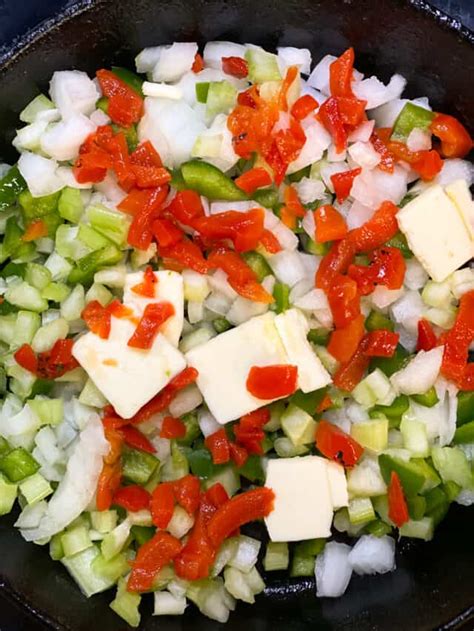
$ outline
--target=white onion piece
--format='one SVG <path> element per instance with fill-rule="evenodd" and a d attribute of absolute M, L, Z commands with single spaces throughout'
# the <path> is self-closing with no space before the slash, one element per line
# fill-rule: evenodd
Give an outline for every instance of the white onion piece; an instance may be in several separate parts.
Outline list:
<path fill-rule="evenodd" d="M 85 72 L 74 70 L 68 71 L 55 71 L 52 77 L 49 90 L 51 98 L 60 112 L 63 118 L 65 119 L 75 114 L 82 114 L 89 115 L 94 111 L 96 103 L 100 96 L 99 91 L 95 83 L 89 78 Z"/>
<path fill-rule="evenodd" d="M 327 157 L 328 161 L 332 163 L 335 162 L 342 162 L 346 160 L 347 156 L 347 150 L 345 149 L 342 151 L 338 152 L 335 147 L 334 144 L 331 144 L 328 149 L 327 153 Z"/>
<path fill-rule="evenodd" d="M 356 164 L 358 166 L 365 168 L 372 169 L 380 163 L 381 157 L 370 142 L 362 142 L 358 141 L 351 145 L 348 150 L 349 155 Z"/>
<path fill-rule="evenodd" d="M 360 575 L 373 574 L 383 574 L 394 570 L 396 566 L 395 561 L 395 540 L 388 536 L 378 537 L 371 535 L 363 535 L 356 543 L 349 555 L 349 562 L 356 573 Z"/>
<path fill-rule="evenodd" d="M 190 70 L 194 62 L 195 55 L 198 51 L 198 47 L 196 43 L 190 42 L 174 42 L 171 46 L 167 46 L 162 49 L 157 62 L 152 71 L 152 77 L 154 82 L 167 82 L 179 80 L 184 74 Z"/>
<path fill-rule="evenodd" d="M 232 42 L 222 41 L 213 41 L 206 43 L 203 53 L 203 59 L 206 66 L 221 70 L 222 66 L 222 57 L 238 57 L 242 58 L 245 56 L 246 46 Z"/>
<path fill-rule="evenodd" d="M 204 122 L 200 119 L 194 110 L 184 101 L 175 101 L 168 99 L 158 99 L 147 97 L 145 101 L 145 112 L 139 124 L 138 133 L 140 141 L 150 140 L 167 166 L 177 166 L 188 159 L 198 136 L 206 129 Z"/>
<path fill-rule="evenodd" d="M 303 177 L 301 180 L 293 185 L 297 192 L 300 200 L 303 204 L 311 203 L 315 200 L 323 199 L 325 196 L 325 186 L 321 180 L 317 180 L 307 177 Z"/>
<path fill-rule="evenodd" d="M 352 204 L 347 215 L 347 224 L 350 230 L 351 229 L 357 228 L 364 224 L 371 218 L 374 213 L 374 209 L 366 206 L 361 203 L 356 199 Z"/>
<path fill-rule="evenodd" d="M 103 181 L 99 182 L 94 185 L 96 189 L 103 194 L 108 201 L 115 205 L 119 204 L 126 196 L 127 194 L 119 185 L 115 175 L 109 171 Z"/>
<path fill-rule="evenodd" d="M 430 150 L 432 146 L 431 133 L 422 129 L 418 128 L 413 128 L 407 138 L 406 142 L 407 148 L 411 151 L 415 152 L 425 150 Z"/>
<path fill-rule="evenodd" d="M 437 347 L 429 351 L 421 351 L 410 361 L 406 367 L 392 375 L 391 382 L 398 392 L 409 395 L 425 393 L 434 385 L 438 377 L 442 360 L 444 347 Z"/>
<path fill-rule="evenodd" d="M 308 210 L 302 220 L 301 224 L 303 228 L 306 233 L 313 241 L 315 240 L 316 228 L 315 222 L 314 215 L 313 211 Z"/>
<path fill-rule="evenodd" d="M 406 270 L 404 280 L 404 284 L 408 289 L 413 290 L 418 290 L 423 288 L 428 280 L 428 275 L 422 266 L 415 257 L 405 261 L 406 266 Z"/>
<path fill-rule="evenodd" d="M 449 445 L 452 441 L 456 430 L 457 412 L 458 401 L 457 397 L 458 389 L 453 383 L 448 381 L 441 376 L 436 382 L 435 386 L 439 401 L 444 403 L 447 409 L 447 413 L 443 415 L 440 415 L 439 432 L 439 440 L 440 446 L 444 446 Z"/>
<path fill-rule="evenodd" d="M 307 94 L 313 97 L 317 102 L 319 106 L 325 101 L 327 97 L 319 91 L 309 85 L 308 82 L 303 79 L 300 80 L 301 91 L 301 95 L 305 95 Z"/>
<path fill-rule="evenodd" d="M 463 506 L 472 506 L 474 503 L 474 490 L 470 489 L 462 489 L 458 495 L 455 500 L 456 502 L 457 503 Z"/>
<path fill-rule="evenodd" d="M 192 157 L 200 157 L 224 171 L 228 171 L 238 162 L 239 156 L 235 153 L 232 142 L 232 135 L 227 126 L 227 116 L 223 114 L 219 114 L 214 120 L 209 128 L 205 130 L 199 135 L 194 144 L 191 153 Z M 256 207 L 255 203 L 252 207 Z"/>
<path fill-rule="evenodd" d="M 80 147 L 84 141 L 97 128 L 92 121 L 82 114 L 73 114 L 68 118 L 56 124 L 50 126 L 43 134 L 41 138 L 41 148 L 44 153 L 54 159 L 60 161 L 68 161 L 73 160 L 77 157 Z"/>
<path fill-rule="evenodd" d="M 351 549 L 348 545 L 332 541 L 327 543 L 322 554 L 317 556 L 315 566 L 316 588 L 316 593 L 318 597 L 339 597 L 345 592 L 349 584 L 352 574 L 352 567 L 349 561 L 349 556 Z"/>
<path fill-rule="evenodd" d="M 374 119 L 368 121 L 364 121 L 357 126 L 348 136 L 348 143 L 359 142 L 365 142 L 369 141 L 374 129 L 375 123 Z"/>
<path fill-rule="evenodd" d="M 145 81 L 142 86 L 142 91 L 145 96 L 160 98 L 165 98 L 177 100 L 180 100 L 183 96 L 182 92 L 179 87 L 173 85 L 169 85 L 165 83 L 159 83 L 149 82 Z"/>
<path fill-rule="evenodd" d="M 338 59 L 332 55 L 325 55 L 315 67 L 308 78 L 307 82 L 309 86 L 313 87 L 321 92 L 326 96 L 329 96 L 330 92 L 329 87 L 329 68 L 332 62 Z"/>
<path fill-rule="evenodd" d="M 307 48 L 284 47 L 277 47 L 278 62 L 283 75 L 287 67 L 293 66 L 297 66 L 299 70 L 302 74 L 309 75 L 311 70 L 311 52 Z"/>
<path fill-rule="evenodd" d="M 64 529 L 88 507 L 93 499 L 96 490 L 98 478 L 102 467 L 103 458 L 108 452 L 110 447 L 104 436 L 103 428 L 100 418 L 97 414 L 90 412 L 88 423 L 80 434 L 71 456 L 68 461 L 66 472 L 63 478 L 48 504 L 47 511 L 36 528 L 21 531 L 23 536 L 27 541 L 33 541 L 54 535 Z"/>
<path fill-rule="evenodd" d="M 278 280 L 292 287 L 306 276 L 305 268 L 298 252 L 294 251 L 283 250 L 267 258 L 269 264 Z"/>
<path fill-rule="evenodd" d="M 203 400 L 202 396 L 198 388 L 193 384 L 179 391 L 169 406 L 170 415 L 177 418 L 192 411 L 202 404 Z"/>
<path fill-rule="evenodd" d="M 23 152 L 20 157 L 18 163 L 19 170 L 26 182 L 29 190 L 33 197 L 40 197 L 54 193 L 64 188 L 64 181 L 55 173 L 58 166 L 57 161 L 28 152 Z"/>
<path fill-rule="evenodd" d="M 95 109 L 89 117 L 90 121 L 96 126 L 108 125 L 111 121 L 110 117 L 101 109 Z"/>
<path fill-rule="evenodd" d="M 398 204 L 406 194 L 407 190 L 407 174 L 403 169 L 397 166 L 392 173 L 386 173 L 378 169 L 371 170 L 365 169 L 358 175 L 354 179 L 350 194 L 355 199 L 364 205 L 374 209 L 378 208 L 383 201 L 388 200 Z"/>
<path fill-rule="evenodd" d="M 222 427 L 211 413 L 207 410 L 204 409 L 198 412 L 198 421 L 201 431 L 205 437 L 209 436 L 217 431 Z"/>
<path fill-rule="evenodd" d="M 444 187 L 459 179 L 465 179 L 469 188 L 474 182 L 474 166 L 470 161 L 459 159 L 446 159 L 443 163 L 443 167 L 434 180 L 434 182 Z"/>
<path fill-rule="evenodd" d="M 391 305 L 397 301 L 403 294 L 403 289 L 398 289 L 392 290 L 382 285 L 378 285 L 372 293 L 368 297 L 370 301 L 376 308 L 380 310 L 384 310 Z"/>
<path fill-rule="evenodd" d="M 310 291 L 304 295 L 295 300 L 294 305 L 299 308 L 306 311 L 313 311 L 323 309 L 329 309 L 329 304 L 325 292 L 321 289 L 315 288 Z"/>
<path fill-rule="evenodd" d="M 358 82 L 353 82 L 352 89 L 357 98 L 367 102 L 366 109 L 374 109 L 392 100 L 400 97 L 406 85 L 406 80 L 400 75 L 396 74 L 391 77 L 389 84 L 385 86 L 377 77 L 373 76 Z"/>
<path fill-rule="evenodd" d="M 410 290 L 405 292 L 402 296 L 391 308 L 391 314 L 394 320 L 399 324 L 400 324 L 413 334 L 417 333 L 418 322 L 423 316 L 425 306 L 419 292 Z"/>
<path fill-rule="evenodd" d="M 308 166 L 321 159 L 325 150 L 331 145 L 331 137 L 323 125 L 313 118 L 304 128 L 306 136 L 306 140 L 297 158 L 288 166 L 287 174 L 291 174 Z"/>
<path fill-rule="evenodd" d="M 162 46 L 149 47 L 145 48 L 137 55 L 135 59 L 135 63 L 136 69 L 138 73 L 151 73 L 154 68 L 158 62 L 162 52 L 168 46 L 160 45 Z"/>

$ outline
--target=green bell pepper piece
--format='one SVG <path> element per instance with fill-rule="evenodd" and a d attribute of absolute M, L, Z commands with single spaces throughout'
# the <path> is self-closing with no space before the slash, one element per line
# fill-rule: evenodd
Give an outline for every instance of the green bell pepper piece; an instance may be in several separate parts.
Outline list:
<path fill-rule="evenodd" d="M 149 480 L 161 462 L 156 457 L 149 453 L 133 449 L 128 449 L 123 452 L 122 458 L 123 476 L 128 480 L 136 484 L 145 485 Z"/>
<path fill-rule="evenodd" d="M 289 296 L 290 292 L 290 287 L 284 283 L 276 282 L 273 291 L 274 303 L 271 304 L 270 309 L 278 314 L 283 312 L 290 308 Z"/>
<path fill-rule="evenodd" d="M 389 406 L 375 405 L 369 412 L 369 416 L 372 418 L 377 418 L 381 414 L 385 416 L 389 419 L 389 426 L 391 429 L 399 427 L 403 413 L 405 413 L 409 406 L 409 398 L 405 395 L 400 395 Z"/>
<path fill-rule="evenodd" d="M 311 169 L 311 165 L 309 165 L 289 175 L 288 176 L 288 180 L 292 183 L 297 183 L 301 181 L 304 177 L 309 177 L 310 175 Z"/>
<path fill-rule="evenodd" d="M 433 385 L 426 393 L 420 394 L 416 394 L 411 396 L 412 399 L 419 404 L 430 408 L 437 404 L 440 401 L 437 395 L 436 390 Z"/>
<path fill-rule="evenodd" d="M 466 423 L 456 429 L 453 439 L 453 444 L 463 444 L 474 443 L 474 421 L 470 421 L 472 422 Z"/>
<path fill-rule="evenodd" d="M 9 452 L 11 451 L 11 448 L 8 442 L 4 437 L 0 436 L 0 458 L 1 458 Z"/>
<path fill-rule="evenodd" d="M 380 519 L 375 519 L 365 526 L 364 531 L 366 533 L 378 537 L 382 537 L 391 533 L 392 527 Z"/>
<path fill-rule="evenodd" d="M 0 213 L 6 210 L 14 204 L 19 194 L 27 188 L 26 182 L 20 173 L 17 164 L 9 169 L 0 181 Z"/>
<path fill-rule="evenodd" d="M 181 172 L 185 183 L 187 187 L 212 200 L 241 201 L 248 199 L 247 195 L 240 189 L 237 186 L 232 179 L 227 176 L 218 168 L 208 163 L 198 160 L 191 160 L 181 165 Z"/>
<path fill-rule="evenodd" d="M 375 368 L 379 368 L 387 377 L 389 377 L 398 371 L 402 369 L 407 362 L 410 354 L 399 344 L 397 347 L 393 356 L 389 358 L 381 357 L 376 357 L 371 360 L 369 372 L 372 372 Z"/>
<path fill-rule="evenodd" d="M 307 335 L 308 341 L 314 344 L 326 346 L 328 344 L 331 333 L 331 331 L 327 329 L 323 328 L 314 328 L 309 331 Z"/>
<path fill-rule="evenodd" d="M 69 283 L 74 284 L 80 283 L 83 284 L 92 282 L 95 272 L 104 267 L 118 263 L 122 259 L 122 254 L 118 248 L 113 245 L 111 245 L 96 251 L 92 252 L 78 260 L 75 268 L 70 273 L 68 279 Z"/>
<path fill-rule="evenodd" d="M 206 103 L 208 95 L 210 84 L 210 82 L 199 82 L 195 84 L 195 88 L 196 98 L 199 103 Z"/>
<path fill-rule="evenodd" d="M 426 505 L 425 510 L 428 515 L 434 510 L 440 506 L 446 504 L 448 501 L 447 495 L 442 488 L 438 486 L 430 490 L 424 494 Z"/>
<path fill-rule="evenodd" d="M 294 577 L 303 576 L 314 576 L 314 571 L 315 559 L 317 555 L 323 552 L 326 543 L 326 539 L 314 539 L 298 543 L 295 545 L 293 555 L 290 572 L 290 576 Z"/>
<path fill-rule="evenodd" d="M 365 321 L 365 326 L 368 331 L 373 331 L 382 329 L 392 331 L 394 330 L 394 325 L 393 321 L 386 316 L 379 312 L 375 311 L 371 311 Z"/>
<path fill-rule="evenodd" d="M 33 197 L 28 190 L 24 190 L 19 196 L 19 202 L 22 209 L 22 214 L 26 221 L 30 221 L 45 217 L 47 215 L 57 212 L 59 199 L 61 195 L 61 191 L 42 197 Z"/>
<path fill-rule="evenodd" d="M 297 390 L 290 398 L 290 402 L 292 403 L 309 414 L 313 416 L 317 413 L 317 409 L 323 400 L 327 392 L 327 387 L 325 387 L 308 393 L 304 393 L 300 390 Z"/>
<path fill-rule="evenodd" d="M 201 478 L 207 478 L 212 476 L 215 471 L 215 467 L 212 461 L 212 457 L 209 451 L 204 448 L 200 448 L 196 449 L 189 449 L 186 453 L 191 471 L 193 474 Z"/>
<path fill-rule="evenodd" d="M 413 496 L 418 494 L 423 488 L 425 481 L 425 476 L 422 470 L 413 460 L 409 461 L 405 461 L 386 454 L 379 455 L 379 463 L 382 476 L 387 486 L 390 482 L 392 470 L 398 474 L 403 488 L 407 496 Z"/>
<path fill-rule="evenodd" d="M 152 527 L 134 525 L 131 529 L 131 533 L 133 537 L 137 543 L 139 547 L 141 546 L 152 538 L 156 532 L 156 529 Z"/>
<path fill-rule="evenodd" d="M 36 473 L 40 467 L 40 464 L 35 460 L 31 454 L 22 447 L 18 447 L 10 451 L 0 459 L 0 472 L 4 473 L 11 482 L 18 482 Z"/>
<path fill-rule="evenodd" d="M 239 475 L 240 475 L 254 483 L 264 482 L 265 478 L 265 474 L 262 467 L 262 460 L 260 456 L 256 455 L 250 455 L 247 459 L 243 466 L 237 469 Z"/>
<path fill-rule="evenodd" d="M 257 252 L 253 251 L 242 253 L 242 257 L 256 275 L 259 283 L 267 276 L 272 274 L 272 271 L 270 267 L 263 256 Z"/>
<path fill-rule="evenodd" d="M 23 242 L 21 238 L 23 233 L 17 222 L 16 218 L 13 216 L 7 219 L 5 233 L 3 241 L 1 245 L 1 255 L 3 261 L 10 257 L 19 249 Z"/>
<path fill-rule="evenodd" d="M 273 209 L 277 206 L 279 202 L 278 191 L 272 187 L 266 188 L 258 189 L 252 193 L 251 198 L 259 204 L 264 207 L 269 209 Z"/>
<path fill-rule="evenodd" d="M 120 79 L 130 87 L 141 96 L 143 96 L 142 86 L 144 81 L 142 78 L 133 72 L 126 68 L 121 67 L 117 66 L 112 66 L 112 72 Z"/>
<path fill-rule="evenodd" d="M 122 127 L 118 125 L 113 124 L 112 126 L 114 133 L 123 133 L 125 137 L 127 144 L 129 152 L 132 153 L 137 147 L 139 143 L 137 127 L 136 125 L 132 125 L 128 128 Z"/>
<path fill-rule="evenodd" d="M 417 128 L 423 130 L 428 130 L 435 116 L 434 112 L 407 101 L 394 123 L 391 140 L 405 142 L 413 129 Z"/>
<path fill-rule="evenodd" d="M 212 322 L 213 326 L 217 333 L 222 333 L 232 328 L 232 325 L 223 317 L 219 317 L 221 318 L 217 318 Z"/>
<path fill-rule="evenodd" d="M 399 232 L 388 241 L 386 243 L 387 246 L 398 248 L 401 251 L 402 255 L 405 259 L 409 259 L 413 258 L 413 253 L 410 248 L 408 244 L 407 240 L 404 234 Z"/>
<path fill-rule="evenodd" d="M 410 518 L 414 520 L 419 520 L 423 518 L 426 512 L 426 505 L 427 503 L 425 497 L 420 495 L 418 495 L 411 497 L 407 497 L 407 502 Z"/>
<path fill-rule="evenodd" d="M 186 433 L 184 437 L 177 440 L 178 444 L 186 446 L 190 446 L 198 436 L 200 436 L 201 432 L 198 421 L 197 414 L 194 412 L 189 412 L 181 417 L 181 419 L 185 425 L 186 429 Z"/>
<path fill-rule="evenodd" d="M 462 488 L 459 484 L 451 480 L 446 482 L 442 486 L 443 489 L 449 502 L 451 502 L 455 500 Z"/>
<path fill-rule="evenodd" d="M 457 398 L 458 405 L 457 406 L 457 425 L 460 426 L 464 424 L 474 420 L 474 391 L 463 391 L 458 393 Z"/>

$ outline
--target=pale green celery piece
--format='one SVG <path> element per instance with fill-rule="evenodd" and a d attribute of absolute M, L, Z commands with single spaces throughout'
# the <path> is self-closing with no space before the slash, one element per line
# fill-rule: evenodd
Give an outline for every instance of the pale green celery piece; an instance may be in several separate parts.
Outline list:
<path fill-rule="evenodd" d="M 48 304 L 47 300 L 43 299 L 39 291 L 34 287 L 25 282 L 21 282 L 20 284 L 10 287 L 5 294 L 5 300 L 11 304 L 25 310 L 40 312 L 44 311 L 48 308 Z"/>
<path fill-rule="evenodd" d="M 295 405 L 291 403 L 281 416 L 281 425 L 284 433 L 291 441 L 296 448 L 314 442 L 317 424 L 310 415 Z"/>
<path fill-rule="evenodd" d="M 71 288 L 64 283 L 60 282 L 52 282 L 46 287 L 42 290 L 41 294 L 44 299 L 54 302 L 60 303 L 68 297 L 71 292 Z"/>
<path fill-rule="evenodd" d="M 253 83 L 261 83 L 269 81 L 277 81 L 281 79 L 281 76 L 278 64 L 278 59 L 276 55 L 267 52 L 261 48 L 255 47 L 246 51 L 245 58 L 248 64 L 248 79 Z"/>
<path fill-rule="evenodd" d="M 54 109 L 55 107 L 54 103 L 48 98 L 44 94 L 39 94 L 23 109 L 19 116 L 21 121 L 30 124 L 34 122 L 39 114 L 48 110 Z"/>
<path fill-rule="evenodd" d="M 38 417 L 40 421 L 41 425 L 50 425 L 54 426 L 58 425 L 62 422 L 64 413 L 64 405 L 62 399 L 54 399 L 47 397 L 38 396 L 33 399 L 29 400 L 28 404 Z"/>
<path fill-rule="evenodd" d="M 274 448 L 276 452 L 280 457 L 284 458 L 298 456 L 308 453 L 309 449 L 308 445 L 301 445 L 295 446 L 291 440 L 287 437 L 278 437 L 274 442 Z"/>
<path fill-rule="evenodd" d="M 93 228 L 87 224 L 79 224 L 78 239 L 87 247 L 89 251 L 95 251 L 104 248 L 111 244 L 111 240 L 107 238 L 98 232 Z"/>
<path fill-rule="evenodd" d="M 352 525 L 356 525 L 364 524 L 374 519 L 375 519 L 375 513 L 370 498 L 354 498 L 349 501 L 348 511 L 349 519 Z"/>
<path fill-rule="evenodd" d="M 85 298 L 86 304 L 92 301 L 97 300 L 103 307 L 110 303 L 113 298 L 113 294 L 104 286 L 98 283 L 94 283 L 87 292 Z"/>
<path fill-rule="evenodd" d="M 58 204 L 58 211 L 61 217 L 73 223 L 78 223 L 82 216 L 84 211 L 84 207 L 80 190 L 69 187 L 65 187 L 61 193 Z"/>
<path fill-rule="evenodd" d="M 35 334 L 41 326 L 41 318 L 39 314 L 31 311 L 20 310 L 17 314 L 13 336 L 13 347 L 18 348 L 23 344 L 31 344 Z"/>
<path fill-rule="evenodd" d="M 434 530 L 434 523 L 432 517 L 427 516 L 418 521 L 410 520 L 399 529 L 400 536 L 405 537 L 423 539 L 421 540 L 429 541 L 433 538 Z"/>
<path fill-rule="evenodd" d="M 365 422 L 355 423 L 351 424 L 351 436 L 364 447 L 376 453 L 380 453 L 387 448 L 388 442 L 388 433 L 389 423 L 387 418 L 382 417 Z"/>
<path fill-rule="evenodd" d="M 19 488 L 28 505 L 34 504 L 44 499 L 53 493 L 53 490 L 48 481 L 39 473 L 36 473 L 31 476 L 20 483 Z"/>
<path fill-rule="evenodd" d="M 289 563 L 289 553 L 288 544 L 284 542 L 269 542 L 267 545 L 266 552 L 263 563 L 265 571 L 287 570 Z"/>
<path fill-rule="evenodd" d="M 100 553 L 97 546 L 93 545 L 70 557 L 64 557 L 61 561 L 67 569 L 78 585 L 83 593 L 88 597 L 107 590 L 115 583 L 95 572 L 92 568 L 92 563 Z"/>
<path fill-rule="evenodd" d="M 26 268 L 25 281 L 37 289 L 41 291 L 52 281 L 52 277 L 50 271 L 43 266 L 37 263 L 28 263 Z"/>
<path fill-rule="evenodd" d="M 79 400 L 82 404 L 98 408 L 103 408 L 108 402 L 99 389 L 95 385 L 93 381 L 89 378 L 86 382 L 82 391 L 79 397 Z"/>
<path fill-rule="evenodd" d="M 36 332 L 32 341 L 32 347 L 34 351 L 38 353 L 50 350 L 58 340 L 65 339 L 69 332 L 69 324 L 65 319 L 60 317 L 53 320 L 44 325 Z"/>
<path fill-rule="evenodd" d="M 137 593 L 129 592 L 126 587 L 127 583 L 125 579 L 121 579 L 118 583 L 117 594 L 115 598 L 110 604 L 111 609 L 131 626 L 135 628 L 139 626 L 141 615 L 140 617 L 139 607 L 141 600 L 141 596 Z"/>
<path fill-rule="evenodd" d="M 239 475 L 232 466 L 228 465 L 223 467 L 212 476 L 205 481 L 205 488 L 208 489 L 214 484 L 218 482 L 222 484 L 226 490 L 229 496 L 233 496 L 241 487 L 240 479 Z"/>
<path fill-rule="evenodd" d="M 206 115 L 212 120 L 217 114 L 224 113 L 228 114 L 231 110 L 236 102 L 237 92 L 236 88 L 230 83 L 224 80 L 225 81 L 210 82 L 206 105 Z"/>
<path fill-rule="evenodd" d="M 17 497 L 18 485 L 9 482 L 0 474 L 0 515 L 5 515 L 11 512 Z"/>
<path fill-rule="evenodd" d="M 104 511 L 92 511 L 90 514 L 91 523 L 93 528 L 99 532 L 105 534 L 109 533 L 116 527 L 118 518 L 117 511 L 113 510 L 108 510 Z"/>
<path fill-rule="evenodd" d="M 86 213 L 87 217 L 93 228 L 107 238 L 111 240 L 120 247 L 126 244 L 130 221 L 126 214 L 115 211 L 101 204 L 88 206 Z"/>
<path fill-rule="evenodd" d="M 85 550 L 93 545 L 90 538 L 88 529 L 84 526 L 80 525 L 66 531 L 62 536 L 61 541 L 64 553 L 66 557 L 71 557 Z"/>

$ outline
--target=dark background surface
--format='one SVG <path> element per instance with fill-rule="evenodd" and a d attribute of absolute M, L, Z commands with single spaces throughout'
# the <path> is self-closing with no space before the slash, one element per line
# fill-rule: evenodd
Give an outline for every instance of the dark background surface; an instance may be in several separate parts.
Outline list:
<path fill-rule="evenodd" d="M 67 0 L 0 0 L 0 46 L 9 45 L 16 37 L 44 20 L 53 16 L 57 10 L 74 3 Z M 43 631 L 45 627 L 26 617 L 17 607 L 13 606 L 2 597 L 0 597 L 0 631 Z M 474 0 L 431 0 L 431 4 L 441 9 L 470 28 L 474 30 Z M 18 3 L 21 3 L 22 10 L 14 28 L 9 19 L 12 5 L 18 7 Z M 472 626 L 465 626 L 466 631 L 471 631 Z M 19 14 L 18 9 L 14 12 Z"/>

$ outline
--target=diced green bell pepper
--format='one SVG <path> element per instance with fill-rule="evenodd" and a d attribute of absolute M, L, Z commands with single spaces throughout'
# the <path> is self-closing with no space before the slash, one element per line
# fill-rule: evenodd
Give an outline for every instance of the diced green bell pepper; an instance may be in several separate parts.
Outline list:
<path fill-rule="evenodd" d="M 413 460 L 409 461 L 405 461 L 386 454 L 379 455 L 379 463 L 382 476 L 387 486 L 390 482 L 392 470 L 398 474 L 403 488 L 407 496 L 413 496 L 419 493 L 423 488 L 425 481 L 425 476 L 419 466 Z"/>
<path fill-rule="evenodd" d="M 191 472 L 195 475 L 201 478 L 207 478 L 214 474 L 215 469 L 210 452 L 206 448 L 191 449 L 186 452 Z"/>
<path fill-rule="evenodd" d="M 327 329 L 321 327 L 312 329 L 308 332 L 307 337 L 308 341 L 314 344 L 326 346 L 329 341 L 331 331 Z"/>
<path fill-rule="evenodd" d="M 238 473 L 249 481 L 256 483 L 265 481 L 265 474 L 263 470 L 262 463 L 262 458 L 257 455 L 250 455 L 242 467 L 238 468 Z"/>
<path fill-rule="evenodd" d="M 386 316 L 379 312 L 375 311 L 371 311 L 365 321 L 365 326 L 368 331 L 373 331 L 382 329 L 392 331 L 394 330 L 394 325 L 393 321 Z"/>
<path fill-rule="evenodd" d="M 419 520 L 423 518 L 426 512 L 426 498 L 420 495 L 416 495 L 412 497 L 407 497 L 407 502 L 410 518 L 414 520 Z"/>
<path fill-rule="evenodd" d="M 380 519 L 375 519 L 365 526 L 364 531 L 368 534 L 378 537 L 382 537 L 391 533 L 392 527 Z"/>
<path fill-rule="evenodd" d="M 435 116 L 434 112 L 426 109 L 411 102 L 407 102 L 400 112 L 394 124 L 391 136 L 391 140 L 405 142 L 413 129 L 428 130 Z"/>
<path fill-rule="evenodd" d="M 184 437 L 176 441 L 181 445 L 190 446 L 194 441 L 201 433 L 198 421 L 197 414 L 194 412 L 189 412 L 181 417 L 181 419 L 185 425 L 186 429 L 186 433 Z"/>
<path fill-rule="evenodd" d="M 112 66 L 112 72 L 136 92 L 141 96 L 143 96 L 142 87 L 144 80 L 139 76 L 133 72 L 126 68 L 117 66 Z"/>
<path fill-rule="evenodd" d="M 10 451 L 0 459 L 0 472 L 4 473 L 11 482 L 18 482 L 36 473 L 40 467 L 39 463 L 21 446 Z"/>
<path fill-rule="evenodd" d="M 274 311 L 279 314 L 285 311 L 290 308 L 289 296 L 290 292 L 290 288 L 287 284 L 280 282 L 276 282 L 274 286 L 273 292 L 274 302 L 270 305 L 270 309 Z"/>
<path fill-rule="evenodd" d="M 369 373 L 376 368 L 378 368 L 388 377 L 389 377 L 399 370 L 401 370 L 407 362 L 410 354 L 399 344 L 396 349 L 392 357 L 389 358 L 385 357 L 376 357 L 371 360 Z"/>
<path fill-rule="evenodd" d="M 268 275 L 272 274 L 272 270 L 263 256 L 257 252 L 253 251 L 242 253 L 242 257 L 252 270 L 253 270 L 257 277 L 258 282 L 261 282 Z"/>
<path fill-rule="evenodd" d="M 290 398 L 291 403 L 292 403 L 309 414 L 313 416 L 317 413 L 318 408 L 327 393 L 327 387 L 325 387 L 308 393 L 304 393 L 300 390 L 297 390 Z"/>
<path fill-rule="evenodd" d="M 148 541 L 155 535 L 156 529 L 152 527 L 142 526 L 132 526 L 131 530 L 131 534 L 132 534 L 139 547 Z"/>
<path fill-rule="evenodd" d="M 15 165 L 9 169 L 0 181 L 0 213 L 6 210 L 14 204 L 19 194 L 26 189 L 27 185 L 17 166 Z"/>
<path fill-rule="evenodd" d="M 430 408 L 437 404 L 440 401 L 437 395 L 436 390 L 434 386 L 426 392 L 422 394 L 417 394 L 410 396 L 414 401 L 419 404 Z"/>
<path fill-rule="evenodd" d="M 196 83 L 195 88 L 196 98 L 199 103 L 206 103 L 208 95 L 209 90 L 210 82 L 200 82 Z"/>
<path fill-rule="evenodd" d="M 104 267 L 118 263 L 122 259 L 122 254 L 117 247 L 111 245 L 101 249 L 90 253 L 77 261 L 77 265 L 70 273 L 68 279 L 69 283 L 74 284 L 80 283 L 83 284 L 90 283 L 93 279 L 95 272 Z"/>
<path fill-rule="evenodd" d="M 472 391 L 462 391 L 458 393 L 457 398 L 457 425 L 460 426 L 471 421 L 474 421 L 474 390 Z"/>
<path fill-rule="evenodd" d="M 278 191 L 272 187 L 266 188 L 258 189 L 251 194 L 251 198 L 262 206 L 269 209 L 274 209 L 279 202 Z"/>
<path fill-rule="evenodd" d="M 156 457 L 149 453 L 133 449 L 126 449 L 122 455 L 123 477 L 136 484 L 142 485 L 146 484 L 161 462 Z"/>
<path fill-rule="evenodd" d="M 221 318 L 216 318 L 212 323 L 214 328 L 217 333 L 222 333 L 232 328 L 232 325 L 223 317 L 219 317 Z"/>
<path fill-rule="evenodd" d="M 181 172 L 186 186 L 211 200 L 239 201 L 248 200 L 247 195 L 235 184 L 233 180 L 226 175 L 218 168 L 206 162 L 198 160 L 191 160 L 181 165 Z"/>
<path fill-rule="evenodd" d="M 463 444 L 474 443 L 474 421 L 471 421 L 457 428 L 452 441 L 456 444 Z"/>

